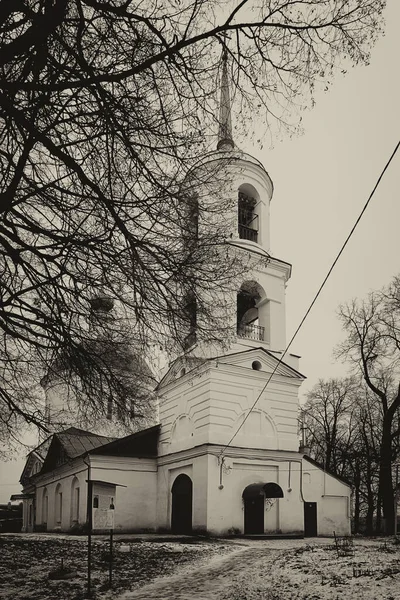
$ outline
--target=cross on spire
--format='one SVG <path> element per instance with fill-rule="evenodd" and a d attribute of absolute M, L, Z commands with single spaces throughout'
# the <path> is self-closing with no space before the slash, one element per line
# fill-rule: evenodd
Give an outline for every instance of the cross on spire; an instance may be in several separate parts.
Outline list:
<path fill-rule="evenodd" d="M 229 90 L 228 70 L 227 68 L 228 56 L 227 49 L 225 47 L 222 53 L 221 63 L 222 61 L 221 90 L 219 112 L 219 127 L 217 149 L 222 150 L 233 149 L 234 145 L 232 133 L 231 112 L 231 106 Z"/>

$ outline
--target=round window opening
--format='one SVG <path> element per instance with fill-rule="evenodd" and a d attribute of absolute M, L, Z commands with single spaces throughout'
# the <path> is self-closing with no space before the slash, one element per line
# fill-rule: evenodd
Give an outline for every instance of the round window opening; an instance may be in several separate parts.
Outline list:
<path fill-rule="evenodd" d="M 252 364 L 252 368 L 253 370 L 257 370 L 258 371 L 262 369 L 262 366 L 260 362 L 258 361 L 253 361 Z"/>

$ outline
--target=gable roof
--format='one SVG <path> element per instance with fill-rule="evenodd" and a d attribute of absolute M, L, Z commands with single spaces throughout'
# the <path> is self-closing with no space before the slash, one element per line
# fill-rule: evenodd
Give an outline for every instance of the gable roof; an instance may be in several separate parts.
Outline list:
<path fill-rule="evenodd" d="M 42 474 L 55 469 L 65 464 L 69 461 L 87 454 L 92 454 L 112 456 L 141 457 L 157 457 L 160 424 L 147 429 L 139 431 L 121 438 L 103 436 L 87 431 L 73 427 L 61 432 L 53 434 L 48 452 L 43 464 L 42 468 L 37 475 Z"/>
<path fill-rule="evenodd" d="M 118 438 L 113 437 L 103 436 L 79 429 L 71 426 L 70 428 L 62 432 L 55 434 L 61 443 L 66 454 L 69 459 L 75 458 L 95 448 L 113 441 Z"/>
<path fill-rule="evenodd" d="M 156 457 L 158 452 L 158 442 L 161 425 L 159 424 L 131 434 L 122 438 L 116 439 L 91 451 L 90 454 L 114 456 L 137 457 Z"/>
<path fill-rule="evenodd" d="M 39 470 L 41 470 L 51 444 L 52 436 L 48 436 L 41 444 L 31 451 L 28 455 L 19 481 L 24 486 L 28 485 L 30 478 L 38 472 L 38 469 L 36 472 L 32 472 L 36 465 L 39 463 L 41 466 Z"/>
<path fill-rule="evenodd" d="M 71 427 L 66 430 L 58 433 L 53 434 L 49 450 L 40 473 L 47 472 L 60 466 L 75 458 L 84 454 L 100 446 L 115 440 L 117 438 L 98 435 L 75 427 Z"/>
<path fill-rule="evenodd" d="M 303 458 L 308 462 L 325 472 L 332 477 L 347 485 L 347 486 L 352 487 L 352 484 L 345 478 L 332 472 L 332 471 L 324 467 L 325 466 L 307 455 L 304 455 Z"/>

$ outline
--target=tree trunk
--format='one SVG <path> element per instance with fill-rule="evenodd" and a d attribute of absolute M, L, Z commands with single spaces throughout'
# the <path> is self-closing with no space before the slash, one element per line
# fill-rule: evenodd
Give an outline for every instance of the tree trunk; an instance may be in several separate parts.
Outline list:
<path fill-rule="evenodd" d="M 358 462 L 355 467 L 354 478 L 355 495 L 354 510 L 354 533 L 359 533 L 360 525 L 360 481 L 361 479 L 360 474 L 360 470 Z"/>
<path fill-rule="evenodd" d="M 375 533 L 377 534 L 381 534 L 382 532 L 382 500 L 380 492 L 378 490 L 377 501 L 376 519 L 375 528 Z"/>
<path fill-rule="evenodd" d="M 374 507 L 375 509 L 374 503 L 374 499 L 373 494 L 371 494 L 369 488 L 368 491 L 368 503 L 366 517 L 366 534 L 368 535 L 372 535 L 373 533 L 373 523 Z"/>
<path fill-rule="evenodd" d="M 381 453 L 381 457 L 379 476 L 379 490 L 382 501 L 382 505 L 384 521 L 384 532 L 386 535 L 390 535 L 394 533 L 394 501 L 392 477 L 392 469 L 391 458 L 392 454 L 391 449 L 391 426 L 384 422 L 382 434 Z"/>
<path fill-rule="evenodd" d="M 373 487 L 373 482 L 372 467 L 371 462 L 367 461 L 365 473 L 364 475 L 365 479 L 364 481 L 367 493 L 367 502 L 366 525 L 366 535 L 373 535 L 373 519 L 375 507 L 375 500 L 376 500 Z"/>

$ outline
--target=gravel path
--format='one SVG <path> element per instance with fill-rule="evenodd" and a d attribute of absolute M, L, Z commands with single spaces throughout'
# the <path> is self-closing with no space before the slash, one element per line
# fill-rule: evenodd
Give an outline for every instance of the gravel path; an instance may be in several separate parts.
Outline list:
<path fill-rule="evenodd" d="M 183 569 L 177 574 L 167 577 L 161 577 L 151 583 L 131 592 L 126 592 L 117 599 L 122 600 L 213 600 L 230 585 L 234 576 L 242 574 L 249 567 L 262 559 L 264 564 L 276 559 L 284 550 L 254 544 L 239 546 L 228 555 L 210 558 L 205 564 L 195 566 L 195 571 L 190 567 Z"/>

